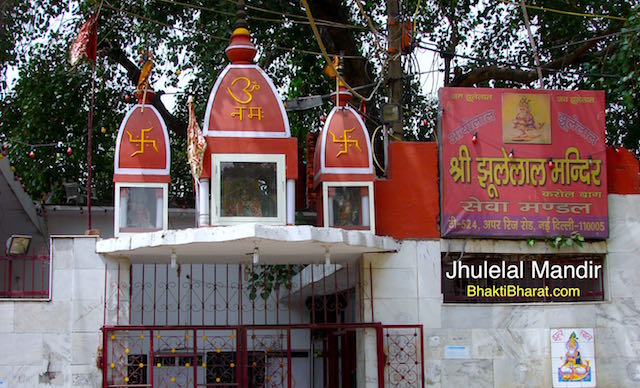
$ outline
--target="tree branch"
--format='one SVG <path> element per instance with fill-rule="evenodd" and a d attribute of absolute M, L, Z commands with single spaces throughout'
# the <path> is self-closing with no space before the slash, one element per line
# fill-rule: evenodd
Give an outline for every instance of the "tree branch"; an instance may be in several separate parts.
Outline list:
<path fill-rule="evenodd" d="M 360 51 L 357 46 L 356 39 L 352 31 L 340 28 L 328 27 L 322 27 L 320 29 L 323 40 L 329 52 L 338 53 L 342 52 L 346 55 L 360 55 Z M 350 23 L 349 19 L 344 6 L 340 0 L 315 0 L 310 2 L 310 7 L 315 18 L 333 21 L 340 23 Z M 371 83 L 375 77 L 371 69 L 367 67 L 366 61 L 359 59 L 346 59 L 344 62 L 344 75 L 346 82 L 355 87 L 361 85 Z"/>
<path fill-rule="evenodd" d="M 186 136 L 187 132 L 187 123 L 170 113 L 162 102 L 160 97 L 165 93 L 162 91 L 156 91 L 156 95 L 151 101 L 151 103 L 158 111 L 167 125 L 169 129 L 179 136 Z M 135 86 L 140 76 L 140 69 L 129 59 L 124 51 L 118 47 L 109 47 L 106 51 L 107 57 L 119 64 L 126 70 L 128 77 Z"/>
<path fill-rule="evenodd" d="M 512 81 L 523 84 L 529 84 L 537 79 L 537 73 L 535 68 L 530 70 L 513 69 L 495 65 L 473 69 L 466 73 L 456 76 L 451 82 L 450 86 L 468 87 L 491 80 Z M 598 41 L 594 40 L 585 43 L 569 53 L 554 60 L 541 64 L 543 75 L 553 74 L 553 70 L 561 70 L 575 64 L 582 63 L 589 59 L 591 56 L 587 55 L 591 49 L 597 45 Z M 611 31 L 605 32 L 610 33 Z"/>

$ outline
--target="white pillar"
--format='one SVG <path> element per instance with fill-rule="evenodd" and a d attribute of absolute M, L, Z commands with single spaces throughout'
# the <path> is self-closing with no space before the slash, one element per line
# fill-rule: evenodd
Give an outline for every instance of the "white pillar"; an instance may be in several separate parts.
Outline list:
<path fill-rule="evenodd" d="M 295 225 L 295 181 L 292 179 L 287 179 L 286 188 L 286 221 L 287 225 Z"/>
<path fill-rule="evenodd" d="M 116 195 L 120 195 L 119 220 L 116 220 L 116 222 L 119 227 L 116 227 L 116 232 L 120 228 L 126 227 L 127 221 L 128 196 L 128 189 L 124 188 L 124 189 L 121 188 L 120 192 L 116 193 Z M 126 194 L 123 194 L 123 191 L 126 191 Z"/>
<path fill-rule="evenodd" d="M 194 181 L 194 199 L 195 203 L 194 206 L 195 210 L 194 215 L 194 223 L 195 227 L 199 227 L 200 224 L 199 221 L 200 207 L 199 209 L 200 200 L 199 202 L 200 192 L 199 194 L 200 186 L 199 181 Z"/>
<path fill-rule="evenodd" d="M 362 225 L 365 226 L 370 226 L 370 215 L 369 200 L 369 196 L 362 196 L 361 199 L 362 221 Z"/>
<path fill-rule="evenodd" d="M 160 195 L 156 195 L 156 216 L 155 227 L 158 229 L 164 229 L 164 213 L 163 215 L 164 209 L 164 191 L 160 189 L 156 190 L 160 191 Z"/>
<path fill-rule="evenodd" d="M 210 202 L 209 195 L 210 183 L 209 179 L 201 178 L 199 182 L 198 209 L 199 207 L 199 219 L 198 226 L 206 226 L 210 225 Z"/>
<path fill-rule="evenodd" d="M 334 197 L 330 195 L 328 189 L 326 193 L 327 194 L 327 198 L 322 198 L 323 202 L 323 204 L 326 204 L 326 210 L 323 210 L 324 213 L 323 216 L 323 226 L 326 227 L 330 227 L 335 224 L 334 223 L 334 209 L 333 205 Z M 324 218 L 324 214 L 325 214 L 329 215 L 328 216 L 326 220 Z"/>

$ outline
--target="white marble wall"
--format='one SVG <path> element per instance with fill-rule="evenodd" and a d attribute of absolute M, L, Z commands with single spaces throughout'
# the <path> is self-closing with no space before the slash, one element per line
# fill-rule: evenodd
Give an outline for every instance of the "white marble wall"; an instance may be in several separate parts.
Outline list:
<path fill-rule="evenodd" d="M 466 252 L 539 253 L 554 253 L 553 249 L 539 243 L 532 248 L 519 241 L 477 240 L 403 241 L 399 252 L 392 254 L 369 254 L 364 257 L 364 268 L 373 267 L 373 298 L 374 320 L 387 324 L 421 323 L 424 328 L 424 371 L 426 387 L 548 387 L 552 385 L 551 374 L 549 328 L 586 327 L 595 329 L 597 381 L 599 387 L 640 387 L 640 195 L 609 195 L 610 237 L 606 242 L 588 244 L 575 252 L 607 253 L 605 275 L 606 302 L 561 304 L 467 305 L 443 304 L 441 294 L 440 251 L 459 251 L 464 243 Z M 449 345 L 467 346 L 469 357 L 464 359 L 445 358 L 445 348 Z M 365 317 L 371 316 L 370 301 L 365 292 Z"/>
<path fill-rule="evenodd" d="M 607 259 L 609 302 L 595 306 L 595 319 L 596 361 L 598 365 L 598 386 L 640 387 L 640 195 L 609 195 L 609 222 L 610 234 Z"/>
<path fill-rule="evenodd" d="M 103 324 L 104 262 L 95 252 L 95 237 L 77 237 L 73 238 L 52 238 L 52 281 L 51 302 L 0 301 L 0 343 L 3 350 L 0 354 L 0 381 L 4 382 L 3 387 L 16 388 L 53 387 L 101 387 L 101 371 L 95 366 L 101 339 L 100 329 Z"/>
<path fill-rule="evenodd" d="M 611 195 L 609 199 L 610 237 L 607 242 L 587 245 L 582 252 L 607 252 L 605 279 L 606 301 L 597 303 L 529 305 L 447 305 L 442 303 L 440 279 L 440 252 L 449 248 L 450 241 L 404 241 L 396 254 L 366 254 L 363 258 L 363 278 L 366 284 L 362 293 L 364 317 L 369 320 L 373 303 L 373 320 L 388 324 L 422 324 L 424 329 L 424 373 L 427 387 L 549 387 L 551 383 L 549 329 L 564 327 L 593 327 L 595 331 L 598 387 L 639 387 L 640 380 L 640 195 L 629 196 Z M 53 239 L 52 258 L 52 293 L 50 302 L 0 301 L 0 379 L 6 387 L 101 387 L 101 372 L 96 366 L 104 315 L 105 259 L 95 253 L 95 237 L 62 237 Z M 358 340 L 359 383 L 362 387 L 377 386 L 375 333 L 371 330 L 360 333 Z M 518 241 L 470 241 L 465 248 L 481 252 L 531 252 L 530 248 Z M 449 345 L 467 346 L 469 356 L 463 359 L 446 359 L 445 348 Z M 108 285 L 115 282 L 119 272 L 112 269 L 107 272 Z M 368 288 L 369 267 L 372 271 L 373 291 Z M 114 314 L 106 316 L 108 324 L 118 320 Z M 128 268 L 126 260 L 121 267 L 120 277 L 129 277 L 121 268 Z M 541 245 L 533 250 L 549 250 Z M 115 260 L 108 268 L 118 268 Z"/>

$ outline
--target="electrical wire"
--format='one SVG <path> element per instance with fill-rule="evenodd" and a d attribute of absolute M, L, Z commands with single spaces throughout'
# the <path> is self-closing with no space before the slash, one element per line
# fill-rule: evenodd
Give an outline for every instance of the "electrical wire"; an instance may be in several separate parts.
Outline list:
<path fill-rule="evenodd" d="M 251 5 L 245 4 L 246 8 L 262 12 L 285 16 L 286 17 L 297 18 L 301 19 L 300 22 L 302 24 L 308 24 L 307 17 L 304 15 L 298 15 L 279 11 L 275 11 Z M 355 29 L 366 30 L 366 27 L 351 24 L 343 23 L 322 19 L 317 19 L 320 25 L 323 25 L 328 27 L 332 27 L 350 29 Z M 234 4 L 238 4 L 238 0 L 226 0 Z"/>
<path fill-rule="evenodd" d="M 525 7 L 530 9 L 539 10 L 545 12 L 549 12 L 587 18 L 602 18 L 623 21 L 627 21 L 627 18 L 616 16 L 598 14 L 584 13 L 568 11 L 561 10 L 539 6 L 525 4 Z M 499 0 L 503 3 L 508 4 L 517 4 L 516 0 Z"/>
<path fill-rule="evenodd" d="M 135 18 L 159 25 L 182 32 L 201 35 L 206 38 L 210 38 L 222 41 L 230 41 L 230 38 L 213 35 L 196 29 L 183 28 L 164 22 L 144 16 L 135 13 L 121 8 L 118 8 L 112 5 L 107 1 L 105 1 L 105 6 L 117 12 L 125 14 Z M 274 46 L 275 49 L 296 53 L 300 53 L 319 56 L 323 55 L 321 52 L 280 46 Z M 365 60 L 370 60 L 367 57 L 355 55 L 344 55 L 343 58 Z M 333 56 L 338 54 L 329 54 Z"/>
<path fill-rule="evenodd" d="M 415 39 L 416 35 L 417 25 L 416 21 L 419 13 L 421 2 L 421 0 L 418 0 L 415 11 L 414 11 L 412 20 L 413 22 L 412 34 L 412 38 Z"/>
<path fill-rule="evenodd" d="M 296 53 L 301 53 L 313 55 L 318 56 L 322 56 L 322 53 L 320 52 L 313 51 L 309 50 L 305 50 L 297 48 L 292 48 L 280 46 L 274 46 L 274 48 L 285 51 Z M 342 55 L 340 56 L 345 59 L 349 59 L 370 60 L 367 57 L 358 55 Z M 333 56 L 339 54 L 328 54 Z"/>
<path fill-rule="evenodd" d="M 277 15 L 290 17 L 295 18 L 299 18 L 306 21 L 306 16 L 304 15 L 298 15 L 284 12 L 280 11 L 276 11 L 268 9 L 262 8 L 244 3 L 244 7 L 266 13 Z M 226 1 L 236 5 L 238 5 L 239 2 L 236 0 L 226 0 Z"/>
<path fill-rule="evenodd" d="M 381 171 L 385 171 L 385 170 L 381 165 L 377 158 L 375 151 L 375 137 L 377 133 L 383 126 L 381 125 L 377 127 L 376 127 L 371 137 L 372 153 L 373 159 L 376 165 Z"/>
<path fill-rule="evenodd" d="M 510 66 L 522 69 L 533 69 L 536 67 L 516 63 L 497 60 L 475 57 L 467 55 L 454 53 L 420 45 L 417 47 L 430 51 L 445 55 L 467 59 L 474 61 L 481 62 L 491 63 L 504 66 Z M 575 75 L 592 77 L 613 78 L 618 79 L 623 77 L 619 75 L 599 73 L 589 73 L 577 71 L 556 69 L 552 68 L 542 67 L 540 68 L 546 72 L 553 73 Z"/>
<path fill-rule="evenodd" d="M 544 80 L 541 67 L 540 58 L 538 54 L 537 45 L 534 38 L 533 34 L 531 30 L 531 26 L 525 2 L 525 0 L 521 0 L 520 2 L 527 33 L 529 41 L 531 48 L 531 53 L 533 57 L 538 78 L 539 84 L 540 89 L 545 89 L 544 84 Z"/>
<path fill-rule="evenodd" d="M 157 0 L 169 4 L 200 10 L 205 11 L 233 17 L 237 15 L 233 12 L 231 12 L 203 6 L 195 4 L 191 4 L 178 1 L 174 0 Z"/>
<path fill-rule="evenodd" d="M 291 18 L 292 19 L 277 19 L 260 17 L 252 15 L 248 15 L 249 19 L 271 22 L 282 23 L 292 22 L 293 23 L 308 25 L 309 23 L 304 15 L 297 15 L 283 12 L 279 12 L 245 4 L 246 8 L 266 13 L 268 13 Z M 212 12 L 227 16 L 235 16 L 235 13 L 221 10 L 214 8 L 191 4 L 175 0 L 157 0 L 162 2 L 179 6 Z M 356 29 L 363 30 L 367 28 L 351 24 L 346 24 L 319 19 L 317 24 L 329 27 L 351 29 Z M 237 4 L 238 1 L 228 0 L 230 3 Z M 291 20 L 293 19 L 303 19 L 301 20 Z"/>
<path fill-rule="evenodd" d="M 230 41 L 230 38 L 222 37 L 210 34 L 206 34 L 205 32 L 197 30 L 193 30 L 186 28 L 179 27 L 169 23 L 163 22 L 144 16 L 139 15 L 133 12 L 116 7 L 112 5 L 106 0 L 104 6 L 113 10 L 120 13 L 126 14 L 134 18 L 142 20 L 159 25 L 182 32 L 198 34 L 206 38 L 211 38 L 217 40 L 226 41 Z"/>
<path fill-rule="evenodd" d="M 380 43 L 378 39 L 377 32 L 371 20 L 367 14 L 366 13 L 360 1 L 361 0 L 355 0 L 355 4 L 356 3 L 363 18 L 366 20 L 370 30 L 374 36 L 375 44 L 377 50 L 381 52 L 381 47 Z"/>
<path fill-rule="evenodd" d="M 365 97 L 352 88 L 344 79 L 339 73 L 336 68 L 329 56 L 323 43 L 319 32 L 316 24 L 313 17 L 309 6 L 307 0 L 301 0 L 305 9 L 308 18 L 313 32 L 316 40 L 321 50 L 322 55 L 327 63 L 335 74 L 338 79 L 345 85 L 345 87 L 357 97 L 364 101 L 370 101 L 373 97 L 382 83 L 383 79 L 381 79 L 376 87 L 369 96 L 370 97 Z M 384 72 L 384 66 L 383 69 Z"/>
<path fill-rule="evenodd" d="M 32 149 L 46 147 L 52 147 L 60 145 L 56 142 L 50 143 L 37 143 L 33 144 L 21 141 L 22 140 L 12 140 L 11 142 L 26 146 Z"/>
<path fill-rule="evenodd" d="M 634 33 L 640 31 L 640 27 L 636 27 L 638 28 L 629 29 L 599 36 L 588 38 L 581 40 L 577 41 L 573 41 L 561 44 L 547 48 L 547 49 L 551 50 L 552 49 L 561 48 L 569 46 L 574 45 L 595 41 L 607 39 L 613 37 L 624 35 L 630 33 Z"/>
<path fill-rule="evenodd" d="M 379 84 L 370 95 L 369 97 L 365 97 L 360 94 L 351 87 L 344 79 L 339 73 L 336 68 L 329 56 L 323 43 L 319 32 L 310 10 L 307 0 L 301 0 L 305 9 L 308 18 L 313 32 L 319 47 L 325 60 L 337 77 L 345 86 L 351 92 L 357 97 L 365 101 L 369 101 L 374 95 L 377 90 L 379 85 L 382 83 L 382 78 L 379 83 Z"/>
<path fill-rule="evenodd" d="M 483 133 L 478 131 L 477 136 L 477 142 L 478 144 L 473 147 L 477 147 L 479 143 L 483 145 L 487 148 L 489 148 L 499 153 L 504 149 L 508 153 L 511 144 L 507 144 L 503 142 L 495 141 L 491 140 L 496 140 L 483 135 Z M 521 156 L 528 157 L 533 157 L 542 158 L 540 152 L 524 147 L 517 149 L 516 158 Z M 601 150 L 589 153 L 589 156 L 596 157 L 603 156 L 606 152 L 606 148 L 605 150 Z M 560 159 L 562 156 L 556 156 L 550 155 L 548 156 L 554 159 Z"/>
<path fill-rule="evenodd" d="M 356 0 L 356 3 L 363 18 L 365 19 L 374 38 L 376 51 L 380 54 L 383 50 L 378 37 L 378 32 L 375 28 L 371 19 L 365 11 L 360 1 Z M 349 86 L 335 68 L 332 61 L 329 61 L 330 65 L 337 76 L 348 88 L 364 101 L 370 101 L 377 92 L 383 81 L 382 77 L 373 90 L 367 98 L 363 98 L 363 96 L 355 92 L 358 88 L 353 88 Z M 305 1 L 305 9 L 309 18 L 309 22 L 313 24 L 313 18 L 307 3 Z M 384 72 L 388 63 L 388 60 L 381 63 L 381 71 Z M 347 57 L 341 55 L 342 59 Z M 316 36 L 316 40 L 318 40 L 318 36 L 314 34 Z M 319 46 L 321 43 L 321 38 L 319 41 Z"/>

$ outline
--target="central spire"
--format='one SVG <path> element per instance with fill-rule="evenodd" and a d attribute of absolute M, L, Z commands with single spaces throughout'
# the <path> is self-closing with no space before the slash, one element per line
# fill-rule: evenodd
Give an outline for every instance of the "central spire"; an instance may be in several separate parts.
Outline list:
<path fill-rule="evenodd" d="M 247 26 L 247 15 L 245 9 L 243 0 L 239 0 L 237 4 L 236 20 L 234 30 L 231 36 L 231 42 L 225 51 L 226 54 L 232 64 L 252 64 L 257 51 L 251 40 L 251 36 Z"/>
<path fill-rule="evenodd" d="M 245 9 L 244 0 L 239 0 L 237 3 L 235 29 L 242 28 L 248 29 L 247 28 L 248 24 L 247 23 L 247 15 Z"/>

